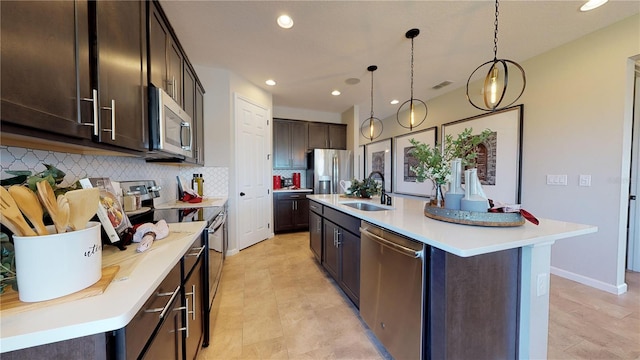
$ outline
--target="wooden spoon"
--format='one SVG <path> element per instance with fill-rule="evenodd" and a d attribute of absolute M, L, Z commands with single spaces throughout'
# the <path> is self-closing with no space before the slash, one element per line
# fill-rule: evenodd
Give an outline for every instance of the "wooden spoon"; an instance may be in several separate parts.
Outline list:
<path fill-rule="evenodd" d="M 38 199 L 37 195 L 28 188 L 24 186 L 14 185 L 8 189 L 8 191 L 14 199 L 18 207 L 35 228 L 38 235 L 49 235 L 49 234 L 43 222 L 43 210 Z"/>
<path fill-rule="evenodd" d="M 59 222 L 56 226 L 57 233 L 62 233 L 66 232 L 67 226 L 69 225 L 70 209 L 69 202 L 65 195 L 63 194 L 57 196 L 58 214 L 58 218 Z"/>
<path fill-rule="evenodd" d="M 68 201 L 70 210 L 69 225 L 74 230 L 80 230 L 85 229 L 87 223 L 96 213 L 100 204 L 100 188 L 86 188 L 88 189 L 83 189 L 68 191 L 65 195 Z"/>
<path fill-rule="evenodd" d="M 36 183 L 37 193 L 39 199 L 42 205 L 47 211 L 53 222 L 56 228 L 59 229 L 58 208 L 57 203 L 54 192 L 50 184 L 45 180 Z"/>
<path fill-rule="evenodd" d="M 2 211 L 2 215 L 3 221 L 7 221 L 13 225 L 15 230 L 18 230 L 17 235 L 24 236 L 36 236 L 36 234 L 27 223 L 10 193 L 4 187 L 0 186 L 0 208 Z"/>

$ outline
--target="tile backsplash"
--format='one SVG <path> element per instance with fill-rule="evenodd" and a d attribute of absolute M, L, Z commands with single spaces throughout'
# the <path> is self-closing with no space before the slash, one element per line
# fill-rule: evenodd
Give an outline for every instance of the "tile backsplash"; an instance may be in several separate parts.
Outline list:
<path fill-rule="evenodd" d="M 202 174 L 205 181 L 204 195 L 209 197 L 228 196 L 229 169 L 222 167 L 178 166 L 159 163 L 149 163 L 142 159 L 131 157 L 84 155 L 31 149 L 15 147 L 0 146 L 1 172 L 0 177 L 4 179 L 14 176 L 6 173 L 5 170 L 29 170 L 35 173 L 45 170 L 44 163 L 53 165 L 67 174 L 62 185 L 66 186 L 84 177 L 109 177 L 112 181 L 143 180 L 155 180 L 157 184 L 163 188 L 161 198 L 155 199 L 157 203 L 166 202 L 177 198 L 177 188 L 176 175 L 180 176 L 189 183 L 194 173 Z"/>

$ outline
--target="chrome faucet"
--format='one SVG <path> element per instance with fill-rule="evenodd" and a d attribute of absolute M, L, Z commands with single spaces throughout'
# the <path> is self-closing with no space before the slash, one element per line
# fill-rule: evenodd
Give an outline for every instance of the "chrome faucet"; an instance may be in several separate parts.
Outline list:
<path fill-rule="evenodd" d="M 385 182 L 383 174 L 379 171 L 372 171 L 367 178 L 372 179 L 373 176 L 377 174 L 380 178 L 382 182 L 382 187 L 381 192 L 380 203 L 384 205 L 391 205 L 391 197 L 385 193 Z"/>

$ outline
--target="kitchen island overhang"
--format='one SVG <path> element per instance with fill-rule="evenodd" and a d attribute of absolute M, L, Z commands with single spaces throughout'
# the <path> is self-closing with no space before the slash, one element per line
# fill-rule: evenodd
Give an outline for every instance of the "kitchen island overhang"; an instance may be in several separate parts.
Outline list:
<path fill-rule="evenodd" d="M 597 232 L 596 226 L 545 219 L 540 219 L 539 226 L 528 223 L 515 227 L 488 227 L 454 224 L 428 218 L 423 215 L 425 201 L 394 196 L 392 209 L 381 211 L 364 211 L 342 204 L 342 202 L 352 200 L 333 193 L 333 195 L 309 195 L 308 199 L 418 241 L 456 256 L 464 258 L 493 253 L 511 249 L 518 249 L 520 255 L 518 281 L 518 320 L 517 357 L 522 359 L 537 358 L 547 358 L 548 319 L 549 311 L 549 286 L 551 247 L 557 240 Z M 374 199 L 369 201 L 373 204 L 378 203 Z"/>

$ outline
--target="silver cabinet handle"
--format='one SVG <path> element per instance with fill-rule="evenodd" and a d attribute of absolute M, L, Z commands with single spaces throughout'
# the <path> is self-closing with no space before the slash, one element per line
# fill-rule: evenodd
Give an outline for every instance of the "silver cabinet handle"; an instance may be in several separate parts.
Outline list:
<path fill-rule="evenodd" d="M 195 285 L 192 285 L 192 292 L 188 293 L 187 293 L 184 295 L 191 296 L 192 310 L 191 311 L 187 311 L 187 315 L 190 314 L 192 315 L 192 320 L 196 320 L 196 289 Z"/>
<path fill-rule="evenodd" d="M 174 100 L 178 100 L 176 98 L 176 85 L 175 76 L 173 76 L 172 79 L 172 97 Z"/>
<path fill-rule="evenodd" d="M 88 126 L 93 126 L 94 130 L 93 131 L 94 136 L 98 136 L 98 101 L 97 90 L 93 88 L 92 93 L 92 98 L 83 98 L 80 100 L 84 101 L 88 101 L 92 102 L 92 123 L 81 123 L 81 125 Z"/>
<path fill-rule="evenodd" d="M 113 98 L 111 101 L 111 107 L 102 107 L 102 109 L 111 111 L 111 129 L 101 129 L 106 132 L 111 132 L 111 140 L 115 142 L 115 134 L 116 130 L 115 128 L 116 112 L 115 101 Z"/>
<path fill-rule="evenodd" d="M 342 235 L 339 229 L 336 229 L 336 247 L 340 247 L 341 245 L 340 236 Z"/>
<path fill-rule="evenodd" d="M 321 219 L 319 218 L 317 218 L 317 224 L 316 231 L 317 233 L 321 233 Z"/>
<path fill-rule="evenodd" d="M 192 137 L 191 124 L 185 121 L 182 121 L 180 125 L 182 131 L 183 127 L 184 128 L 188 129 L 189 133 L 189 144 L 187 145 L 183 144 L 182 141 L 182 136 L 181 139 L 181 148 L 184 150 L 190 151 L 192 146 Z"/>
<path fill-rule="evenodd" d="M 178 294 L 180 290 L 179 284 L 173 292 L 161 293 L 156 294 L 157 297 L 171 296 L 170 298 L 165 305 L 161 308 L 157 308 L 149 309 L 145 310 L 145 312 L 150 313 L 160 312 L 159 318 L 162 319 L 166 314 L 169 309 L 169 307 L 172 303 L 175 298 Z"/>

